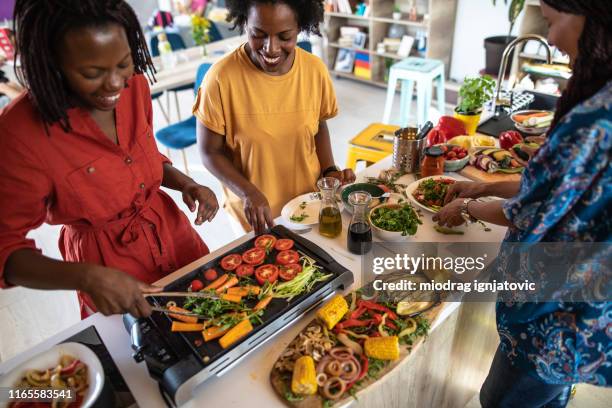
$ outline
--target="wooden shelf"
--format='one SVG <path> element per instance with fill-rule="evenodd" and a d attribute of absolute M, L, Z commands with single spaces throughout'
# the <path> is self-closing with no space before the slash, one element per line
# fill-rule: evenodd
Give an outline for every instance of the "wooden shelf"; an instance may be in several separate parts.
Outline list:
<path fill-rule="evenodd" d="M 380 87 L 385 88 L 387 87 L 387 84 L 383 81 L 374 80 L 374 79 L 371 80 L 360 77 L 357 76 L 351 73 L 342 72 L 340 71 L 332 70 L 331 72 L 338 77 L 341 77 L 354 80 L 361 82 L 366 83 Z"/>
<path fill-rule="evenodd" d="M 402 9 L 402 19 L 393 19 L 392 16 L 397 0 L 368 0 L 369 12 L 367 17 L 347 13 L 335 12 L 325 12 L 325 25 L 323 31 L 326 40 L 324 47 L 324 58 L 329 70 L 338 76 L 372 84 L 379 86 L 385 86 L 388 69 L 392 61 L 398 61 L 404 58 L 394 53 L 377 53 L 377 44 L 383 41 L 387 36 L 392 23 L 401 26 L 407 34 L 415 37 L 419 32 L 423 32 L 427 38 L 427 51 L 423 57 L 440 60 L 445 64 L 446 76 L 449 73 L 457 7 L 458 0 L 418 0 L 420 9 L 424 6 L 424 10 L 419 10 L 420 15 L 427 14 L 429 18 L 416 21 L 409 21 L 407 11 Z M 372 80 L 363 79 L 350 73 L 334 71 L 335 63 L 340 48 L 366 53 L 371 56 L 370 61 L 370 67 L 372 74 Z M 342 26 L 350 26 L 357 27 L 368 36 L 367 46 L 362 49 L 353 47 L 342 47 L 337 43 Z M 405 7 L 406 3 L 399 6 Z"/>

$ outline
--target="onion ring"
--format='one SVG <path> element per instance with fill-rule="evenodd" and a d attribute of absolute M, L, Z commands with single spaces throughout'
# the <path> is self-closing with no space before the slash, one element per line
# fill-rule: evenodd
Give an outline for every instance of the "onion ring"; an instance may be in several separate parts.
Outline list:
<path fill-rule="evenodd" d="M 332 377 L 339 377 L 342 373 L 341 362 L 337 360 L 331 360 L 325 367 L 325 372 L 326 372 Z"/>
<path fill-rule="evenodd" d="M 328 379 L 328 380 L 324 385 L 322 391 L 323 396 L 328 399 L 332 400 L 336 400 L 340 398 L 344 393 L 346 389 L 347 385 L 345 381 L 338 377 L 333 377 Z M 334 392 L 332 392 L 331 388 L 339 388 Z"/>
<path fill-rule="evenodd" d="M 319 373 L 324 372 L 325 370 L 325 368 L 328 362 L 332 360 L 332 357 L 328 355 L 326 355 L 321 358 L 316 367 L 316 372 Z"/>
<path fill-rule="evenodd" d="M 338 360 L 343 361 L 349 359 L 353 354 L 353 350 L 348 347 L 335 347 L 329 350 L 329 355 L 334 358 Z"/>
<path fill-rule="evenodd" d="M 166 303 L 166 307 L 168 308 L 172 307 L 176 307 L 177 306 L 176 302 L 172 301 L 170 301 Z"/>
<path fill-rule="evenodd" d="M 340 377 L 348 382 L 353 381 L 358 376 L 360 372 L 360 368 L 358 362 L 352 359 L 342 362 L 341 367 L 341 373 Z"/>
<path fill-rule="evenodd" d="M 322 372 L 317 374 L 316 379 L 317 384 L 319 387 L 323 387 L 327 381 L 328 379 L 327 374 L 326 374 Z"/>

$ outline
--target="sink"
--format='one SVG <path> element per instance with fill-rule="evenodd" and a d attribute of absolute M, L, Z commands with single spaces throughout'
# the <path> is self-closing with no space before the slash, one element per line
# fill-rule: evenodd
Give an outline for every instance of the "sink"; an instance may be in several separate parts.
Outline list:
<path fill-rule="evenodd" d="M 477 128 L 477 132 L 495 137 L 497 137 L 502 132 L 508 130 L 516 130 L 514 124 L 509 115 L 504 115 L 497 117 L 493 117 L 483 123 Z M 535 99 L 529 106 L 529 109 L 546 110 L 554 111 L 555 110 L 558 97 L 554 95 L 542 93 L 534 91 L 526 91 L 526 92 L 534 95 Z"/>

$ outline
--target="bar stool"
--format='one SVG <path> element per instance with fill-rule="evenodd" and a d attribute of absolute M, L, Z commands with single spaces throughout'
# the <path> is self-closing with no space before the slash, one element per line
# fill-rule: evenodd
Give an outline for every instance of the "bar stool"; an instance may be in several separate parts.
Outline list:
<path fill-rule="evenodd" d="M 346 167 L 354 170 L 358 161 L 365 161 L 367 166 L 377 162 L 393 153 L 393 138 L 394 132 L 400 127 L 391 125 L 387 125 L 380 123 L 373 123 L 349 141 L 349 149 L 347 157 Z"/>
<path fill-rule="evenodd" d="M 410 113 L 414 84 L 416 81 L 417 93 L 417 124 L 422 124 L 429 120 L 429 109 L 432 102 L 432 88 L 434 81 L 437 81 L 437 96 L 439 112 L 443 115 L 445 111 L 445 85 L 444 62 L 437 60 L 413 57 L 409 57 L 392 65 L 390 69 L 385 108 L 382 123 L 390 123 L 391 114 L 394 96 L 398 81 L 401 81 L 400 112 L 400 124 L 403 128 L 408 125 L 408 120 Z"/>

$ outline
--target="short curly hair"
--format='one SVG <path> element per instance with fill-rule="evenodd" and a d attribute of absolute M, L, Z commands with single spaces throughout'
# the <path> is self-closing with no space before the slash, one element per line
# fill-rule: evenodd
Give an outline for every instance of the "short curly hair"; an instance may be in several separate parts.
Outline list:
<path fill-rule="evenodd" d="M 233 29 L 238 28 L 241 34 L 244 32 L 244 28 L 250 7 L 255 4 L 285 4 L 291 8 L 295 14 L 300 32 L 312 33 L 320 36 L 321 34 L 319 27 L 324 18 L 324 0 L 226 0 L 226 6 L 229 12 L 227 18 L 227 22 L 233 22 Z"/>

